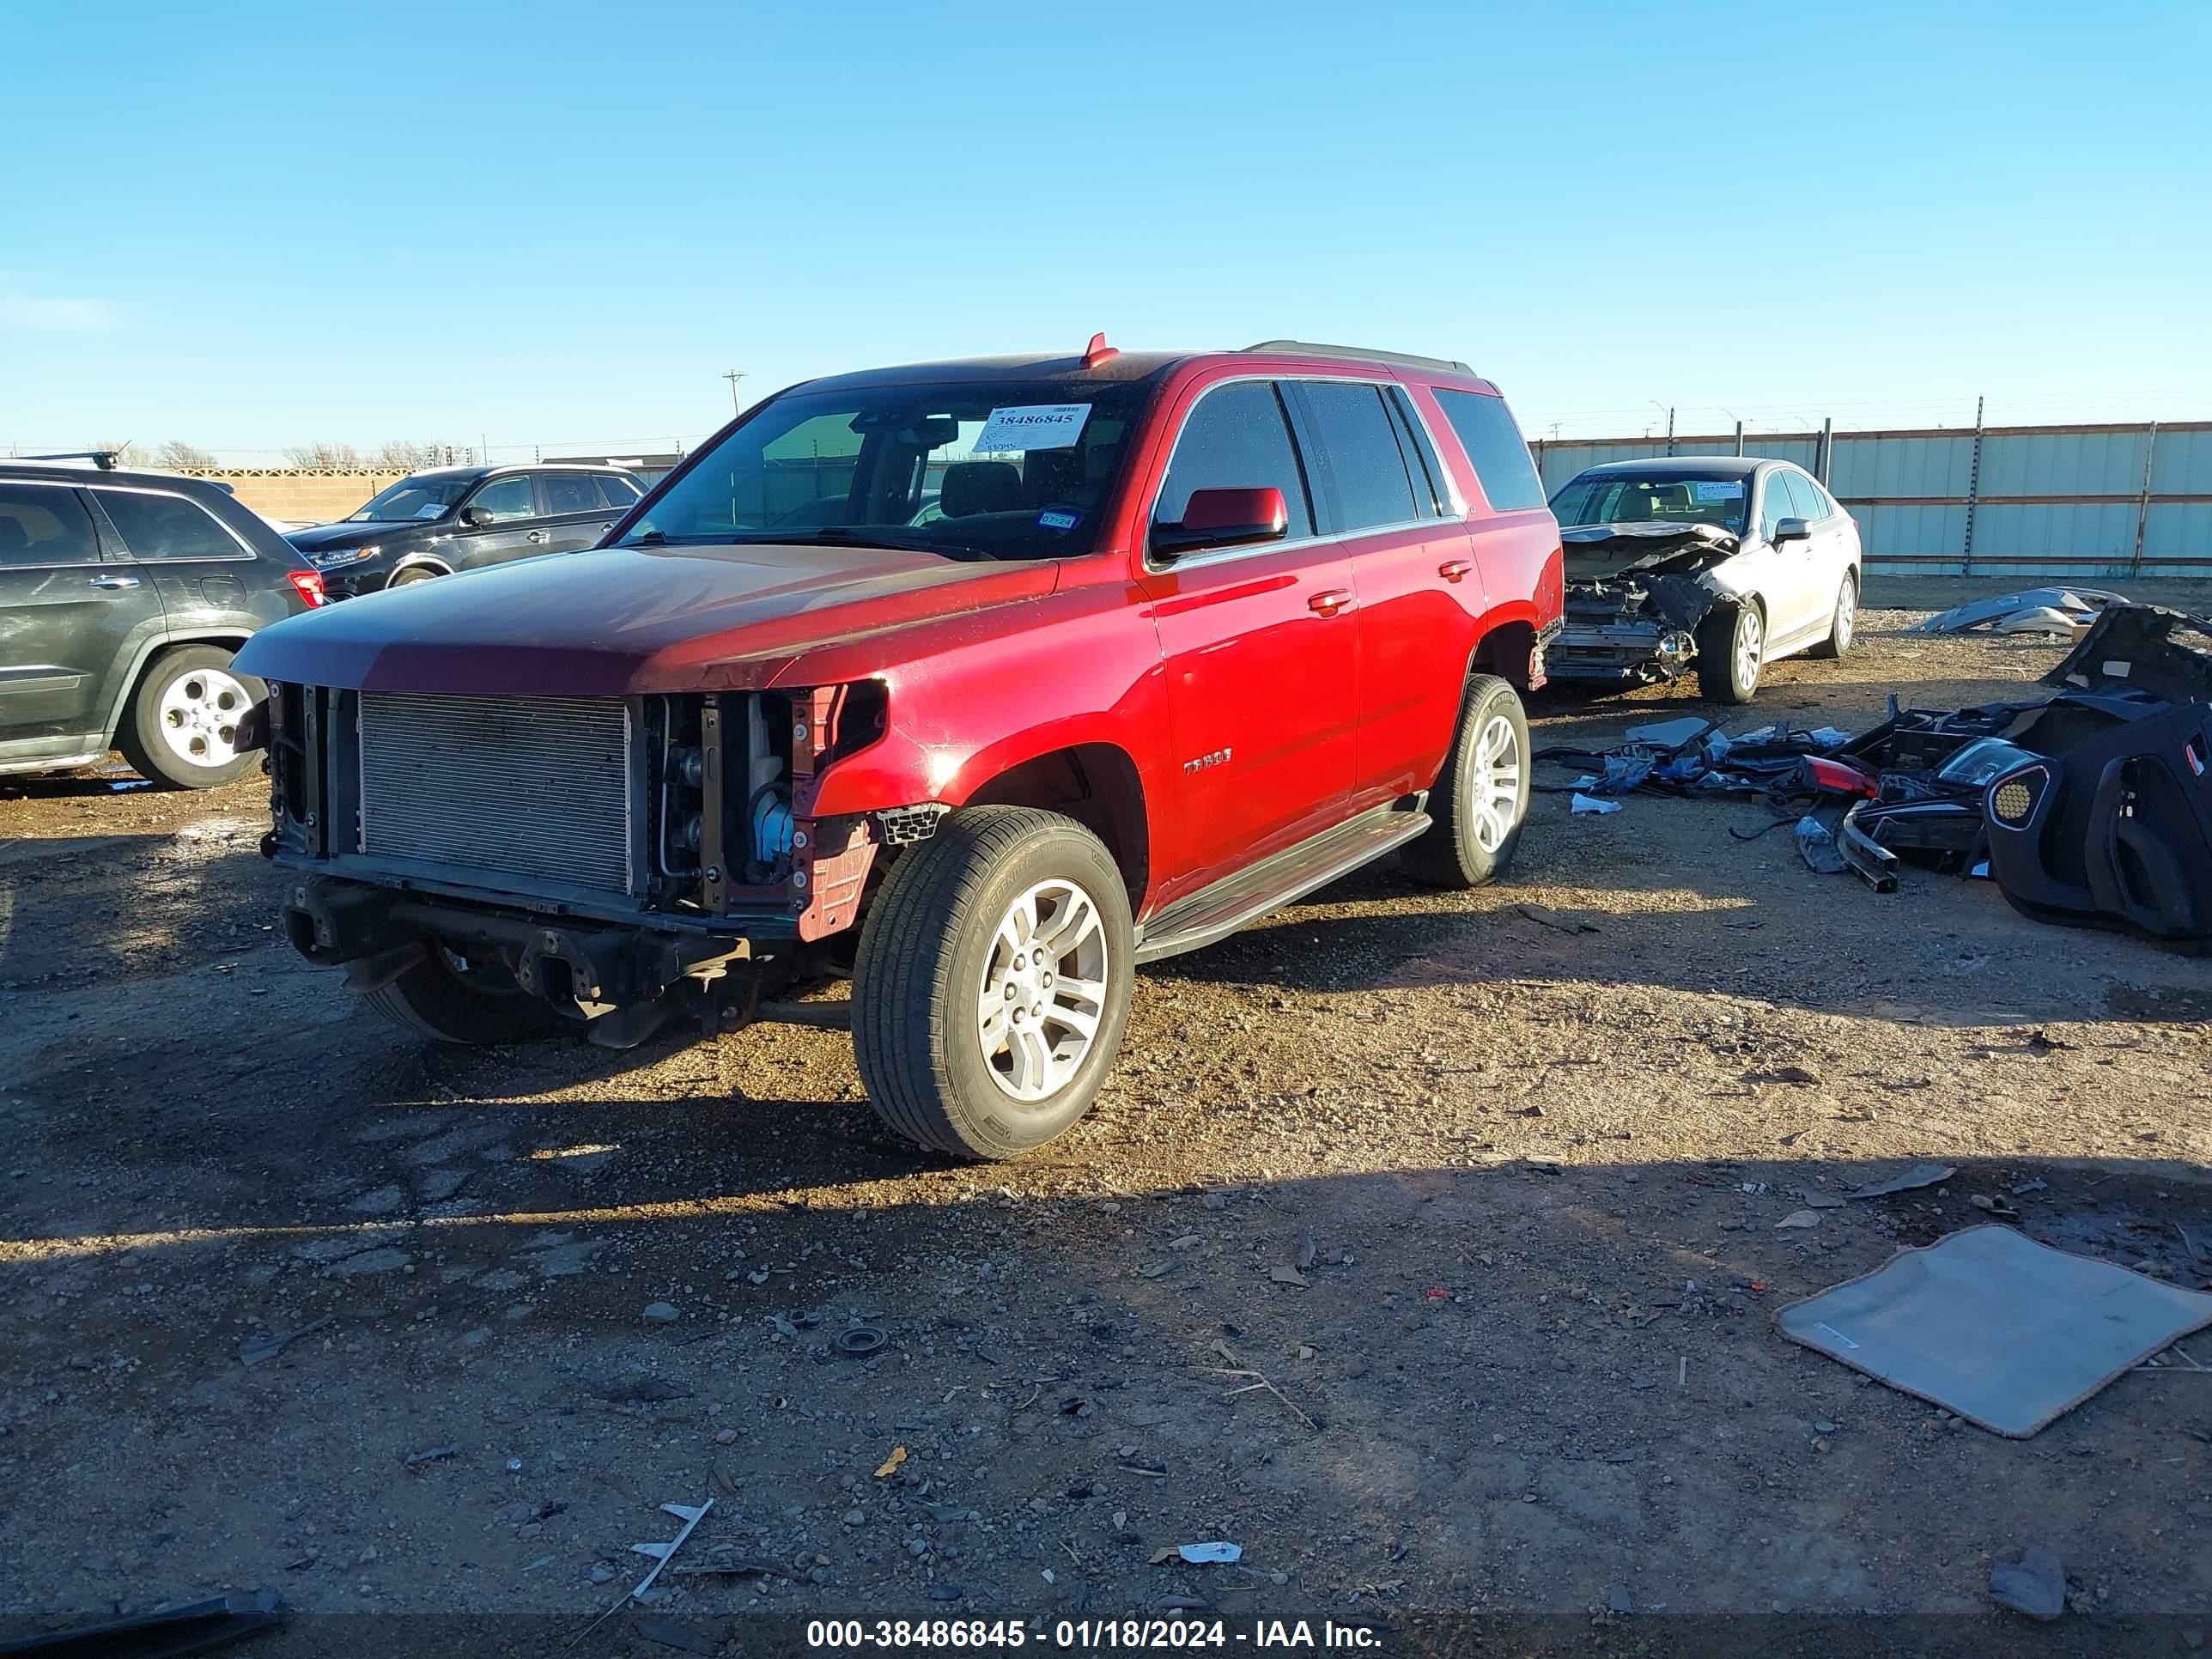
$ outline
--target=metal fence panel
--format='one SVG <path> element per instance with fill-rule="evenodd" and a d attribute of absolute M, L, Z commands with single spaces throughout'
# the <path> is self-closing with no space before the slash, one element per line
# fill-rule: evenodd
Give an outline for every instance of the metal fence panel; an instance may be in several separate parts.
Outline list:
<path fill-rule="evenodd" d="M 1971 429 L 1838 433 L 1829 469 L 1829 487 L 1858 522 L 1869 568 L 1896 574 L 1978 574 L 2088 579 L 2129 575 L 2212 577 L 2212 422 L 1990 428 L 1978 434 Z M 1533 447 L 1548 493 L 1589 465 L 1668 453 L 1663 437 L 1540 441 Z M 1742 453 L 1817 468 L 1819 441 L 1814 434 L 1746 434 Z M 1734 453 L 1735 436 L 1699 434 L 1676 440 L 1677 455 Z"/>

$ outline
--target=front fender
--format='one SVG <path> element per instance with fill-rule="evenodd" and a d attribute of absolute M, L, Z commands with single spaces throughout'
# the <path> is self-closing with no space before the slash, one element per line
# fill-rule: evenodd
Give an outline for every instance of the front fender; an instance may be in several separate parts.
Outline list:
<path fill-rule="evenodd" d="M 823 769 L 794 805 L 803 817 L 830 817 L 931 802 L 957 807 L 1012 768 L 1057 750 L 1087 744 L 1113 745 L 1130 756 L 1150 800 L 1164 797 L 1169 744 L 1164 669 L 1158 635 L 1146 611 L 1133 603 L 1077 605 L 1071 597 L 1036 626 L 940 644 L 941 649 L 875 674 L 888 688 L 884 736 Z M 808 678 L 804 662 L 788 678 Z"/>

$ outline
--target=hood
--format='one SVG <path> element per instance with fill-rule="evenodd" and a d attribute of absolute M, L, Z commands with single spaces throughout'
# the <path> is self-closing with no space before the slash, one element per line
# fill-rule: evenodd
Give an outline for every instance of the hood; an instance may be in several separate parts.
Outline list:
<path fill-rule="evenodd" d="M 373 521 L 331 523 L 286 531 L 285 537 L 295 547 L 306 553 L 355 548 L 414 530 L 430 521 L 409 522 Z"/>
<path fill-rule="evenodd" d="M 1741 546 L 1739 538 L 1717 525 L 1667 520 L 1654 520 L 1563 527 L 1561 532 L 1567 575 L 1578 580 L 1601 580 L 1638 571 L 1663 569 L 1685 573 L 1703 569 L 1734 556 Z"/>
<path fill-rule="evenodd" d="M 956 562 L 923 552 L 862 547 L 770 544 L 604 549 L 523 560 L 387 590 L 303 614 L 256 633 L 239 653 L 237 666 L 262 678 L 349 689 L 514 696 L 602 696 L 765 686 L 802 651 L 922 619 L 1049 592 L 1058 580 L 1056 562 Z"/>

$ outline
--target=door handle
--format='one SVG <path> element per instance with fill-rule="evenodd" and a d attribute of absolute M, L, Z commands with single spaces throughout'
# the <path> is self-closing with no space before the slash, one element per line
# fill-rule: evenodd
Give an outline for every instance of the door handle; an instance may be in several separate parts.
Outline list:
<path fill-rule="evenodd" d="M 101 575 L 89 579 L 89 586 L 95 588 L 111 590 L 134 588 L 141 585 L 141 580 L 135 575 L 117 574 Z"/>
<path fill-rule="evenodd" d="M 600 524 L 597 528 L 599 534 L 604 535 L 611 532 L 613 527 L 612 522 Z"/>
<path fill-rule="evenodd" d="M 547 533 L 542 530 L 532 530 L 526 533 L 526 540 L 532 544 L 544 544 L 547 539 Z"/>
<path fill-rule="evenodd" d="M 1438 566 L 1437 574 L 1445 580 L 1456 583 L 1469 573 L 1474 568 L 1472 561 L 1455 558 Z"/>
<path fill-rule="evenodd" d="M 1334 617 L 1351 608 L 1355 602 L 1353 595 L 1347 590 L 1324 590 L 1310 596 L 1308 602 L 1309 609 L 1325 617 Z"/>

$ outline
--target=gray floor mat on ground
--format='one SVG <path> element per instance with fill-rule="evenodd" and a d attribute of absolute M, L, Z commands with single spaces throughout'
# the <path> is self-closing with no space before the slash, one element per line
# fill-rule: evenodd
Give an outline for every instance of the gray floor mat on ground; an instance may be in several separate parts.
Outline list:
<path fill-rule="evenodd" d="M 2001 1435 L 2025 1439 L 2136 1364 L 2212 1321 L 2212 1296 L 2168 1285 L 2136 1273 L 2037 1243 L 2008 1226 L 1990 1224 L 1951 1234 L 1929 1247 L 1902 1251 L 1880 1268 L 1780 1310 L 1776 1322 L 1785 1336 Z"/>

